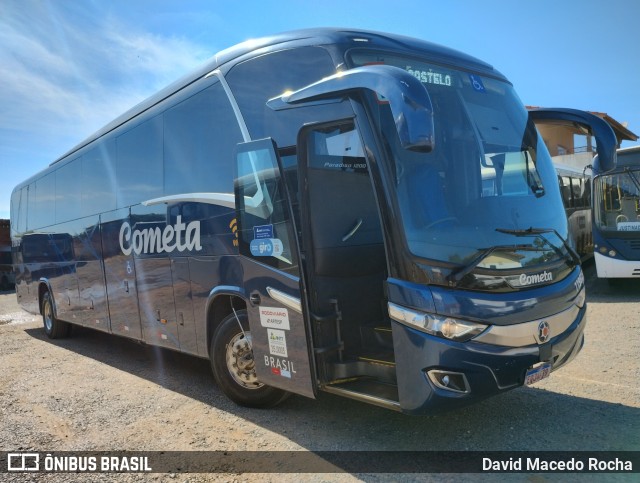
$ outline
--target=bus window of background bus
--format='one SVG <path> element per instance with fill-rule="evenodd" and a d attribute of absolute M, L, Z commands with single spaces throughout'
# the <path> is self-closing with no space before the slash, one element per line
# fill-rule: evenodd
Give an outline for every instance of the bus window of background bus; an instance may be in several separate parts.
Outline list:
<path fill-rule="evenodd" d="M 594 207 L 597 226 L 603 230 L 614 231 L 640 231 L 640 172 L 627 171 L 614 174 L 598 176 L 595 180 L 597 203 Z"/>

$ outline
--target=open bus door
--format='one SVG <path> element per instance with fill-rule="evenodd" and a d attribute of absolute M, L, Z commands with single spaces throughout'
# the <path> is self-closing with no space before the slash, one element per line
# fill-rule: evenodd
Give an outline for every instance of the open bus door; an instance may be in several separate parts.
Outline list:
<path fill-rule="evenodd" d="M 259 381 L 267 385 L 313 398 L 315 397 L 315 379 L 310 352 L 310 333 L 305 321 L 299 251 L 289 195 L 284 180 L 284 172 L 273 142 L 270 138 L 239 144 L 237 150 L 237 173 L 235 189 L 239 250 L 242 256 L 244 288 L 249 301 L 247 308 L 250 330 L 250 339 L 256 373 Z"/>
<path fill-rule="evenodd" d="M 387 379 L 395 379 L 393 362 L 377 353 L 368 359 L 372 366 L 385 366 L 383 381 L 370 387 L 339 390 L 328 385 L 334 382 L 351 380 L 350 374 L 362 365 L 361 361 L 349 362 L 356 356 L 364 357 L 367 344 L 359 342 L 361 328 L 386 318 L 381 307 L 386 266 L 380 221 L 359 133 L 353 118 L 303 126 L 298 136 L 300 200 L 296 200 L 303 209 L 301 227 L 295 227 L 291 209 L 292 203 L 284 181 L 285 172 L 270 138 L 239 145 L 235 192 L 239 231 L 240 254 L 244 255 L 244 287 L 250 302 L 248 313 L 256 375 L 265 384 L 312 397 L 318 384 L 328 391 L 397 409 L 397 394 L 389 395 Z M 345 98 L 369 90 L 383 96 L 390 105 L 401 148 L 419 152 L 429 151 L 433 143 L 432 107 L 427 92 L 417 79 L 399 68 L 378 65 L 352 69 L 271 100 L 266 104 L 273 110 L 293 109 L 317 102 L 340 102 Z M 304 241 L 305 267 L 300 269 L 296 233 L 302 233 Z M 334 162 L 340 165 L 347 156 L 350 167 L 332 169 Z M 333 203 L 324 201 L 330 191 Z M 336 192 L 350 196 L 338 199 Z M 305 188 L 312 184 L 316 187 L 310 191 Z"/>

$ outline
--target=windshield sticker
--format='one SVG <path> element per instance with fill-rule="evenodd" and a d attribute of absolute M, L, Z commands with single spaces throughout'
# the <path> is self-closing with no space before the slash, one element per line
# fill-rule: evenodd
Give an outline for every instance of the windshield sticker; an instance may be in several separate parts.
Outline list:
<path fill-rule="evenodd" d="M 412 69 L 412 66 L 406 66 L 405 70 L 410 74 L 417 78 L 421 82 L 426 84 L 443 85 L 441 86 L 452 87 L 452 76 L 448 74 L 433 71 L 432 69 L 426 70 Z"/>
<path fill-rule="evenodd" d="M 252 240 L 250 244 L 250 251 L 253 256 L 260 257 L 265 257 L 269 256 L 278 257 L 283 254 L 283 244 L 281 240 L 276 238 L 261 238 Z"/>
<path fill-rule="evenodd" d="M 478 92 L 482 92 L 482 93 L 486 92 L 482 80 L 479 76 L 473 74 L 469 74 L 469 78 L 471 82 L 472 88 Z"/>
<path fill-rule="evenodd" d="M 269 350 L 270 354 L 282 357 L 288 357 L 288 355 L 285 332 L 283 330 L 269 329 L 266 331 L 268 332 Z"/>
<path fill-rule="evenodd" d="M 260 322 L 263 327 L 279 329 L 290 330 L 290 325 L 288 311 L 286 308 L 270 307 L 259 307 Z"/>
<path fill-rule="evenodd" d="M 274 238 L 273 233 L 273 225 L 268 225 L 254 226 L 253 229 L 254 235 L 254 239 Z"/>

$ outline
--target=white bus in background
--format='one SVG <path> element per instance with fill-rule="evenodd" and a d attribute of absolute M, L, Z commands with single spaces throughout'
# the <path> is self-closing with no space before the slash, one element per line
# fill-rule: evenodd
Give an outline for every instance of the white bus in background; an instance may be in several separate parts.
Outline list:
<path fill-rule="evenodd" d="M 562 200 L 566 211 L 570 235 L 573 240 L 575 249 L 583 261 L 593 255 L 594 246 L 593 241 L 591 201 L 591 177 L 586 170 L 591 168 L 580 169 L 554 162 L 558 179 Z"/>
<path fill-rule="evenodd" d="M 640 278 L 640 146 L 617 150 L 617 168 L 607 171 L 599 171 L 594 168 L 593 177 L 594 194 L 593 199 L 593 232 L 595 247 L 595 259 L 598 278 Z"/>
<path fill-rule="evenodd" d="M 553 164 L 557 175 L 560 192 L 564 208 L 567 216 L 569 232 L 575 250 L 583 261 L 593 255 L 593 245 L 591 203 L 591 177 L 583 170 L 554 162 Z M 503 196 L 505 190 L 512 193 L 526 193 L 535 175 L 530 174 L 530 179 L 527 183 L 526 174 L 516 168 L 516 164 L 510 160 L 510 155 L 494 154 L 486 154 L 482 170 L 483 196 Z"/>

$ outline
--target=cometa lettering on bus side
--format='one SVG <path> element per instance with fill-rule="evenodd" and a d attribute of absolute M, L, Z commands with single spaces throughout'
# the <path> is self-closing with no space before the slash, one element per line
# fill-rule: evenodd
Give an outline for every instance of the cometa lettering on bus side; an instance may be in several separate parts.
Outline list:
<path fill-rule="evenodd" d="M 186 250 L 194 250 L 198 251 L 202 249 L 200 237 L 200 221 L 193 221 L 188 224 L 182 223 L 181 216 L 177 216 L 175 225 L 167 225 L 162 231 L 159 227 L 133 230 L 128 222 L 124 222 L 121 227 L 119 234 L 119 241 L 122 252 L 125 256 L 129 256 L 133 251 L 136 255 L 145 254 L 160 253 L 164 252 L 169 253 L 175 250 L 182 252 Z"/>

